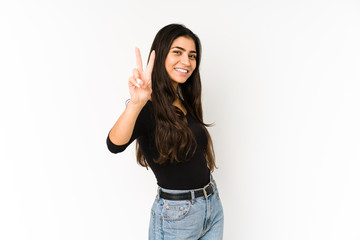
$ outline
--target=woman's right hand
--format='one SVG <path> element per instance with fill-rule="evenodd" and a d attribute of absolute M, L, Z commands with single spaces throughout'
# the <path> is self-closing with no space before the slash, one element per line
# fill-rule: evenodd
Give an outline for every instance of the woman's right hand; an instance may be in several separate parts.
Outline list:
<path fill-rule="evenodd" d="M 129 99 L 131 103 L 136 104 L 145 105 L 148 100 L 150 99 L 152 91 L 151 84 L 151 76 L 154 64 L 155 58 L 155 53 L 154 49 L 151 53 L 149 61 L 145 71 L 143 71 L 142 61 L 140 52 L 139 48 L 135 48 L 136 59 L 137 67 L 133 69 L 133 76 L 130 77 L 128 83 L 131 98 Z"/>

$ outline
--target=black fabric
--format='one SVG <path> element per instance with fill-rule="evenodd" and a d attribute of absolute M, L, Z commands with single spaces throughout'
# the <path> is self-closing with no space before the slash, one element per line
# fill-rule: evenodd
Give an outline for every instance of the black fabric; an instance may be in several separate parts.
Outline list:
<path fill-rule="evenodd" d="M 205 150 L 207 143 L 207 137 L 202 125 L 191 116 L 190 112 L 185 116 L 189 127 L 194 135 L 197 143 L 197 147 L 195 153 L 188 161 L 179 164 L 169 164 L 161 165 L 154 162 L 154 159 L 158 158 L 159 154 L 156 148 L 155 141 L 155 131 L 156 123 L 152 106 L 152 102 L 148 101 L 141 111 L 136 121 L 134 129 L 131 138 L 127 144 L 121 145 L 116 145 L 112 143 L 108 135 L 106 140 L 109 151 L 113 153 L 118 153 L 123 151 L 136 139 L 138 139 L 141 152 L 143 153 L 148 164 L 154 173 L 157 180 L 157 184 L 161 187 L 166 189 L 181 190 L 202 188 L 210 182 L 210 171 L 207 165 L 203 152 Z"/>

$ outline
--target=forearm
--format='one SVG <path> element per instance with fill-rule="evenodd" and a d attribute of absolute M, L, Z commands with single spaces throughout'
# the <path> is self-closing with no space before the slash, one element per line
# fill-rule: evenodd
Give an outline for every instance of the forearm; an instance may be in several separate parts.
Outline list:
<path fill-rule="evenodd" d="M 144 105 L 142 104 L 134 104 L 134 103 L 130 101 L 124 111 L 118 119 L 112 128 L 109 134 L 110 141 L 117 145 L 122 145 L 128 143 L 132 135 L 136 120 L 138 116 Z"/>

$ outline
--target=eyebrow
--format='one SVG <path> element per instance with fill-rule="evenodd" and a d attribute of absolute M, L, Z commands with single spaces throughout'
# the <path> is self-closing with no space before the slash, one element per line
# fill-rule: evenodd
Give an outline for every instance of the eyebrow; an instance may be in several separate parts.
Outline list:
<path fill-rule="evenodd" d="M 186 51 L 184 48 L 177 46 L 174 47 L 170 49 L 177 48 L 183 51 Z M 197 52 L 193 50 L 191 51 L 189 52 L 191 53 L 195 53 Z"/>

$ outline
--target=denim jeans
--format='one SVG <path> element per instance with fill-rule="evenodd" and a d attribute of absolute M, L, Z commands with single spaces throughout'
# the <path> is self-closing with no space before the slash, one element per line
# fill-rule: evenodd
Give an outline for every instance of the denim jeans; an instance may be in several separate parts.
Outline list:
<path fill-rule="evenodd" d="M 161 198 L 157 195 L 151 210 L 151 216 L 149 230 L 149 240 L 168 240 L 172 239 L 181 240 L 221 240 L 223 236 L 224 215 L 219 193 L 215 182 L 211 177 L 211 183 L 213 184 L 215 192 L 206 198 L 204 196 L 196 198 L 194 197 L 193 191 L 198 189 L 188 190 L 171 190 L 158 187 L 164 192 L 177 193 L 192 192 L 192 200 L 169 200 Z"/>

